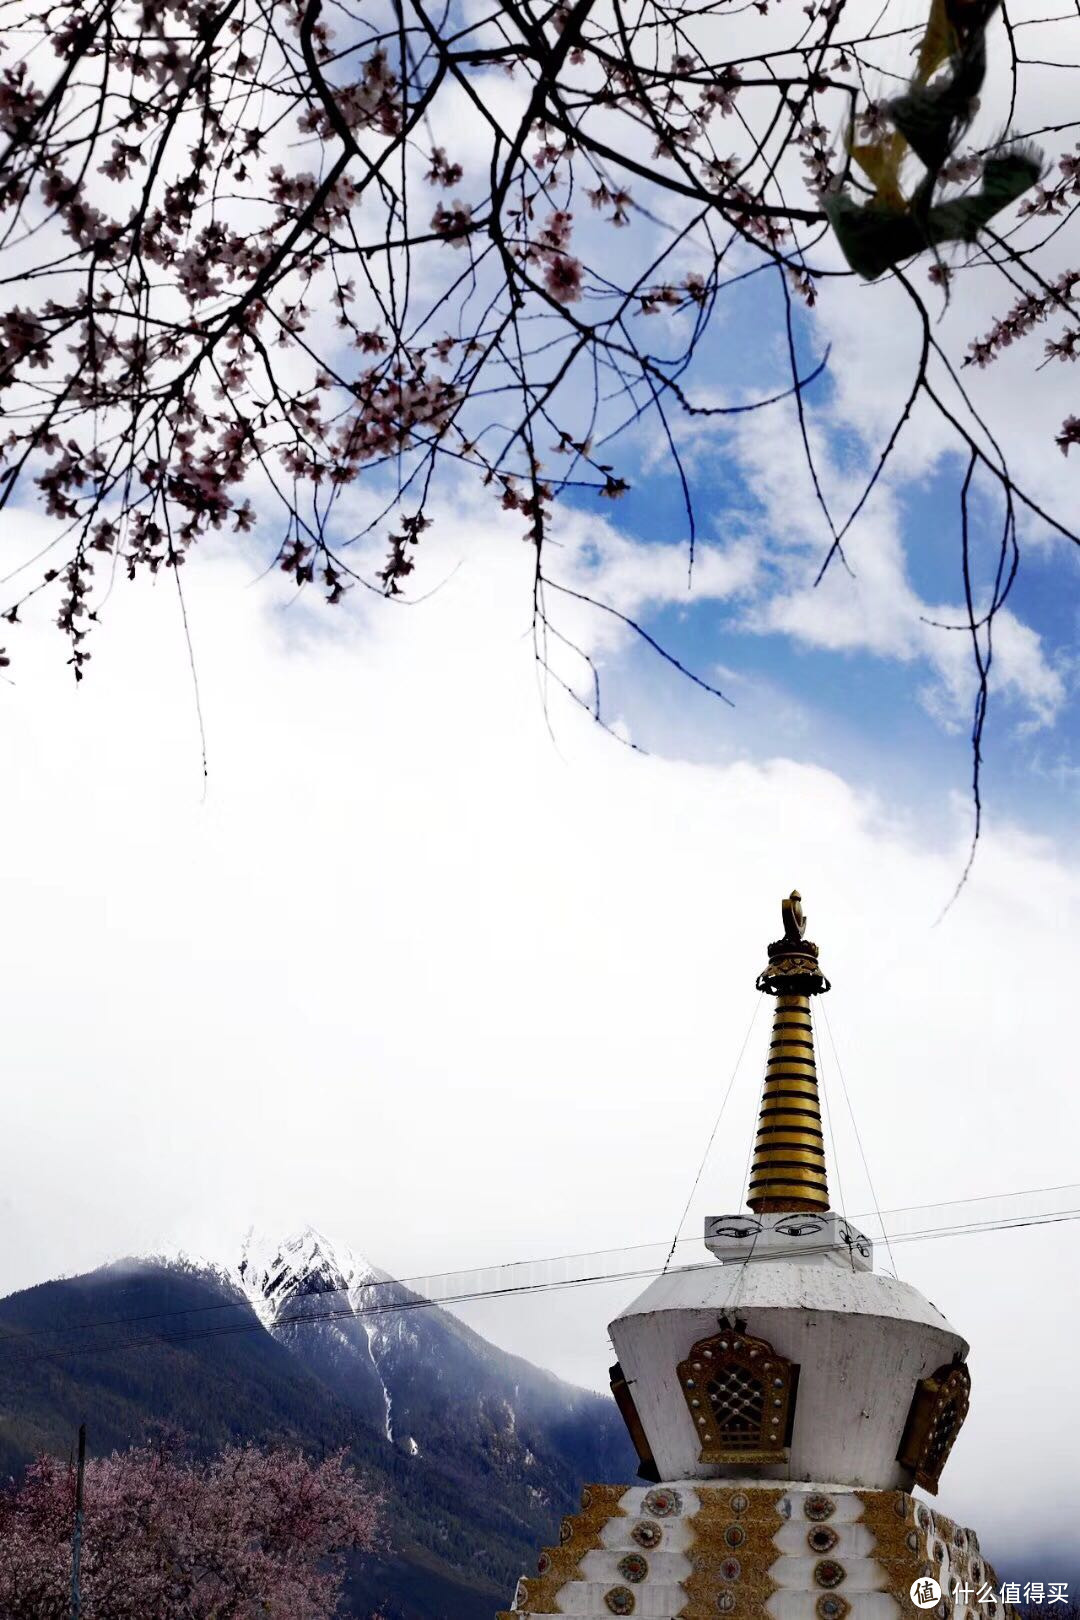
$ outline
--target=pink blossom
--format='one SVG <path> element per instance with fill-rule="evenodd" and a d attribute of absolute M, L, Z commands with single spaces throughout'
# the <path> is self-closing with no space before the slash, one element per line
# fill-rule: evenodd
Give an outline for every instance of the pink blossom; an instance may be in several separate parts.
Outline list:
<path fill-rule="evenodd" d="M 425 177 L 430 183 L 449 188 L 459 183 L 463 176 L 463 170 L 460 163 L 450 161 L 444 149 L 440 146 L 435 146 L 431 152 L 430 165 Z"/>
<path fill-rule="evenodd" d="M 456 199 L 448 209 L 442 204 L 438 205 L 431 219 L 431 228 L 437 234 L 443 237 L 453 246 L 459 248 L 464 247 L 471 227 L 471 212 L 467 205 Z"/>
<path fill-rule="evenodd" d="M 1056 442 L 1064 455 L 1068 454 L 1069 448 L 1073 445 L 1080 444 L 1080 417 L 1071 416 L 1066 418 L 1059 433 L 1056 437 Z"/>
<path fill-rule="evenodd" d="M 551 253 L 546 262 L 544 280 L 545 287 L 555 300 L 564 304 L 579 300 L 581 296 L 582 268 L 580 261 L 564 253 Z"/>
<path fill-rule="evenodd" d="M 181 1614 L 199 1620 L 226 1613 L 238 1620 L 329 1620 L 340 1593 L 344 1553 L 376 1545 L 379 1504 L 339 1456 L 314 1465 L 296 1452 L 232 1448 L 206 1464 L 184 1459 L 168 1447 L 143 1448 L 87 1463 L 81 1591 L 83 1620 L 144 1620 Z M 31 1467 L 23 1483 L 0 1492 L 0 1610 L 7 1620 L 48 1620 L 68 1614 L 74 1481 L 71 1465 L 43 1456 Z"/>

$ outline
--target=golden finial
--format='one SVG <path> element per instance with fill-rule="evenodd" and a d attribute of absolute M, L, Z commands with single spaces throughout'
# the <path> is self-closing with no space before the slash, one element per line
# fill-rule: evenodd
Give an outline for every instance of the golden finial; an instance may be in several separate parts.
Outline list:
<path fill-rule="evenodd" d="M 809 997 L 827 992 L 831 985 L 818 968 L 818 946 L 805 938 L 806 920 L 798 890 L 781 902 L 784 936 L 768 946 L 768 964 L 756 981 L 758 989 L 776 997 L 772 1038 L 767 1065 L 747 1205 L 757 1213 L 802 1210 L 827 1211 L 829 1201 Z"/>
<path fill-rule="evenodd" d="M 805 938 L 806 920 L 799 891 L 794 889 L 788 897 L 781 900 L 781 909 L 784 932 L 783 937 L 768 946 L 768 964 L 756 981 L 758 989 L 772 995 L 790 992 L 806 996 L 825 993 L 831 988 L 829 980 L 818 969 L 818 946 Z"/>
<path fill-rule="evenodd" d="M 797 890 L 793 890 L 788 898 L 781 901 L 781 908 L 785 939 L 789 941 L 801 941 L 805 935 L 806 921 L 801 901 L 801 896 Z"/>

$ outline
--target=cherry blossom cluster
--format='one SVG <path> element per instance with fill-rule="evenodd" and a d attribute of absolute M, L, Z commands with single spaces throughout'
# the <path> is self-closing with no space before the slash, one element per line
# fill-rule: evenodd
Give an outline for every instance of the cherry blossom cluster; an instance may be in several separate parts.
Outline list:
<path fill-rule="evenodd" d="M 1002 350 L 1029 333 L 1053 314 L 1068 311 L 1080 282 L 1080 270 L 1063 272 L 1043 293 L 1024 294 L 982 339 L 974 340 L 970 346 L 967 362 L 982 366 L 989 364 Z M 1060 343 L 1047 343 L 1047 354 L 1055 354 Z M 1071 352 L 1056 357 L 1073 358 Z"/>
<path fill-rule="evenodd" d="M 1080 270 L 1070 270 L 1061 274 L 1041 292 L 1024 294 L 984 337 L 972 342 L 965 363 L 986 367 L 1004 350 L 1054 316 L 1072 317 L 1073 323 L 1064 326 L 1058 335 L 1044 341 L 1045 360 L 1075 361 L 1080 355 L 1080 326 L 1078 322 L 1077 291 L 1080 287 Z M 1080 442 L 1080 418 L 1069 416 L 1055 439 L 1063 454 L 1067 454 L 1070 446 Z"/>
<path fill-rule="evenodd" d="M 1036 187 L 1034 197 L 1021 204 L 1021 215 L 1055 216 L 1070 213 L 1080 195 L 1080 142 L 1072 153 L 1064 155 L 1057 161 L 1061 179 L 1050 185 L 1043 184 Z"/>

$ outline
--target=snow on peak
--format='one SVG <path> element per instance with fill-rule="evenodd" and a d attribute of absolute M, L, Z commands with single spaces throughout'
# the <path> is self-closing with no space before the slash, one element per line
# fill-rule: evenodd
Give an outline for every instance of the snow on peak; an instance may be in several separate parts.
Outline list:
<path fill-rule="evenodd" d="M 284 1238 L 271 1238 L 250 1228 L 242 1243 L 234 1274 L 264 1326 L 273 1326 L 284 1306 L 299 1297 L 335 1294 L 348 1298 L 355 1290 L 373 1282 L 389 1280 L 385 1274 L 341 1244 L 335 1244 L 309 1225 Z"/>

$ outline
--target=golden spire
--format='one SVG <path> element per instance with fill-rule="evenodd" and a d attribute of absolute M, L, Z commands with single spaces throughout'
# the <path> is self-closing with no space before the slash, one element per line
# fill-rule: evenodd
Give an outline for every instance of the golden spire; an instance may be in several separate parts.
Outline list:
<path fill-rule="evenodd" d="M 772 1040 L 767 1065 L 747 1203 L 754 1212 L 827 1211 L 829 1200 L 809 998 L 828 991 L 831 986 L 818 967 L 818 947 L 804 938 L 806 923 L 798 890 L 781 902 L 785 936 L 768 947 L 769 964 L 756 980 L 758 989 L 776 997 Z"/>

